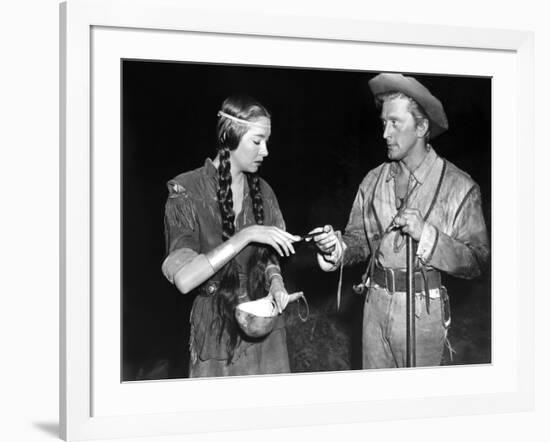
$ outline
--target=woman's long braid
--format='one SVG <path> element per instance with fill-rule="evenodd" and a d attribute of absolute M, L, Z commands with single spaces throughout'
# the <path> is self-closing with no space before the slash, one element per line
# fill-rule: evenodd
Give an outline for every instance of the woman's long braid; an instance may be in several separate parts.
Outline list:
<path fill-rule="evenodd" d="M 224 146 L 219 149 L 219 159 L 220 163 L 218 169 L 218 185 L 217 196 L 220 209 L 222 216 L 222 239 L 225 241 L 235 234 L 235 214 L 233 208 L 233 196 L 231 187 L 232 181 L 230 167 L 231 169 L 230 156 L 230 152 L 228 148 Z"/>
<path fill-rule="evenodd" d="M 277 262 L 277 260 L 267 247 L 263 246 L 258 246 L 255 251 L 251 256 L 248 265 L 249 270 L 248 281 L 248 294 L 251 299 L 257 299 L 267 295 L 267 289 L 265 281 L 265 271 L 268 261 Z M 250 195 L 252 200 L 253 212 L 256 224 L 264 225 L 264 208 L 259 176 L 256 174 L 247 174 Z"/>
<path fill-rule="evenodd" d="M 220 343 L 225 329 L 227 331 L 229 338 L 227 343 L 228 365 L 233 358 L 234 350 L 239 338 L 239 330 L 234 317 L 234 310 L 238 302 L 238 290 L 240 285 L 239 274 L 239 269 L 235 259 L 227 263 L 221 271 L 217 300 L 217 307 L 221 321 L 218 338 Z M 222 238 L 224 242 L 234 235 L 235 231 L 235 214 L 233 208 L 233 197 L 231 187 L 232 180 L 231 175 L 230 150 L 222 144 L 219 150 L 218 185 L 217 197 L 221 213 L 222 223 Z"/>
<path fill-rule="evenodd" d="M 260 185 L 260 177 L 256 174 L 247 174 L 248 184 L 253 206 L 253 212 L 256 224 L 260 225 L 264 225 L 264 211 L 262 195 Z"/>
<path fill-rule="evenodd" d="M 217 125 L 219 166 L 218 171 L 218 188 L 217 195 L 222 221 L 222 240 L 226 241 L 235 234 L 235 213 L 233 209 L 233 197 L 231 189 L 231 172 L 230 151 L 237 149 L 243 137 L 250 128 L 245 124 L 234 123 L 227 115 L 246 121 L 252 121 L 261 117 L 270 118 L 269 112 L 257 100 L 243 96 L 228 97 L 223 103 L 221 110 L 226 116 L 220 115 Z M 226 364 L 230 364 L 234 356 L 235 349 L 242 335 L 234 316 L 235 308 L 239 302 L 240 286 L 239 272 L 240 267 L 235 259 L 231 259 L 220 271 L 218 292 L 215 301 L 218 313 L 220 326 L 218 339 L 221 344 L 224 333 L 228 333 L 226 347 L 228 358 Z M 263 246 L 256 246 L 247 265 L 248 277 L 248 293 L 250 298 L 254 299 L 266 294 L 265 281 L 265 268 L 268 261 L 277 262 L 277 258 L 271 258 L 269 250 Z M 264 210 L 259 176 L 247 174 L 249 189 L 253 207 L 254 217 L 257 224 L 264 224 Z"/>

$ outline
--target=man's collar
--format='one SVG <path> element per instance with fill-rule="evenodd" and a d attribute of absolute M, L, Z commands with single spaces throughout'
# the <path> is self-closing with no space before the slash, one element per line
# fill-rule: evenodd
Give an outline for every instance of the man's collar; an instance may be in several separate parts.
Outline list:
<path fill-rule="evenodd" d="M 438 156 L 435 151 L 430 145 L 427 153 L 421 163 L 411 174 L 416 181 L 420 184 L 424 182 Z M 390 163 L 390 168 L 387 180 L 388 181 L 398 175 L 400 171 L 400 165 L 396 160 Z"/>

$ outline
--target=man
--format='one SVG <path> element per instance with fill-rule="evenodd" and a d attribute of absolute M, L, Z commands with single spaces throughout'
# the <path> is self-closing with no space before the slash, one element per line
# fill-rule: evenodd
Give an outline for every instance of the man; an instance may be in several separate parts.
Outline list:
<path fill-rule="evenodd" d="M 323 270 L 332 271 L 340 266 L 369 260 L 362 286 L 367 290 L 363 323 L 363 368 L 403 367 L 406 363 L 406 236 L 410 235 L 417 245 L 414 274 L 416 297 L 416 366 L 440 365 L 450 321 L 446 289 L 441 285 L 441 272 L 467 279 L 479 276 L 489 254 L 488 238 L 482 213 L 480 189 L 470 176 L 437 154 L 429 142 L 449 127 L 442 103 L 414 78 L 396 74 L 383 73 L 370 80 L 369 86 L 381 108 L 381 120 L 383 124 L 383 137 L 386 141 L 388 161 L 368 173 L 360 185 L 343 236 L 329 226 L 312 230 L 318 250 L 318 263 Z"/>

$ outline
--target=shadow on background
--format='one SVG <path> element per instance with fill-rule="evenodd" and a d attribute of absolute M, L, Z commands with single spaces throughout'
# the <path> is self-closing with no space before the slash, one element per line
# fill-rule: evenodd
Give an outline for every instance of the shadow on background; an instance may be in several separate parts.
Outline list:
<path fill-rule="evenodd" d="M 34 422 L 34 427 L 40 430 L 49 435 L 59 438 L 59 423 L 57 422 L 36 422 L 35 424 Z"/>

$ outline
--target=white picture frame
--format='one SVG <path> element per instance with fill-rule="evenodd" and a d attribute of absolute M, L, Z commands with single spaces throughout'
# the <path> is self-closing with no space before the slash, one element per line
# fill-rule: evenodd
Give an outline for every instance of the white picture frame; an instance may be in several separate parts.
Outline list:
<path fill-rule="evenodd" d="M 286 16 L 233 14 L 229 11 L 211 11 L 186 8 L 176 1 L 71 0 L 61 4 L 61 116 L 61 296 L 60 301 L 61 359 L 60 426 L 63 439 L 74 440 L 265 428 L 273 427 L 273 413 L 287 426 L 361 422 L 366 420 L 528 410 L 533 407 L 533 229 L 518 229 L 532 223 L 533 155 L 533 35 L 528 32 L 473 29 Z M 494 339 L 514 347 L 503 363 L 497 356 L 490 368 L 464 367 L 441 371 L 425 370 L 371 373 L 339 373 L 299 376 L 147 383 L 120 387 L 131 398 L 125 402 L 111 397 L 119 387 L 105 380 L 102 373 L 111 367 L 98 363 L 102 358 L 101 335 L 96 333 L 103 325 L 118 320 L 111 310 L 102 309 L 102 298 L 94 295 L 93 252 L 98 250 L 92 237 L 94 211 L 101 212 L 93 195 L 101 191 L 91 166 L 102 167 L 91 145 L 102 135 L 93 132 L 102 122 L 93 120 L 94 106 L 101 106 L 98 83 L 94 63 L 101 65 L 97 49 L 122 31 L 144 36 L 149 56 L 158 59 L 171 56 L 161 51 L 158 41 L 146 35 L 207 37 L 215 40 L 230 36 L 236 44 L 254 44 L 255 38 L 284 43 L 350 47 L 374 46 L 415 48 L 424 51 L 482 52 L 486 57 L 503 55 L 502 81 L 511 82 L 514 94 L 507 97 L 507 103 L 515 105 L 509 115 L 516 134 L 510 141 L 513 154 L 504 158 L 496 149 L 494 165 L 511 172 L 504 183 L 498 170 L 493 169 L 495 184 L 513 191 L 510 199 L 492 198 L 496 210 L 507 202 L 514 208 L 514 217 L 505 221 L 514 258 L 508 266 L 494 272 L 495 288 L 505 287 L 499 294 L 513 306 L 495 316 Z M 352 386 L 368 385 L 367 375 L 380 385 L 386 378 L 405 385 L 412 380 L 439 377 L 441 382 L 458 377 L 477 377 L 477 369 L 502 381 L 477 392 L 440 394 L 411 390 L 395 397 L 375 396 L 373 387 L 363 392 Z M 174 402 L 171 391 L 186 389 L 190 397 L 211 396 L 210 390 L 223 389 L 228 397 L 240 389 L 264 389 L 303 388 L 310 392 L 322 385 L 326 389 L 323 395 L 313 395 L 287 403 L 275 396 L 255 402 L 202 404 L 194 410 Z M 133 394 L 143 395 L 144 390 L 163 401 L 163 409 L 140 409 L 131 406 Z M 499 139 L 499 115 L 494 120 L 495 144 Z M 112 44 L 113 53 L 106 54 L 107 61 L 117 57 L 116 44 Z M 248 417 L 246 423 L 237 418 L 244 408 Z M 117 361 L 112 361 L 112 371 L 118 376 Z M 520 273 L 522 284 L 520 303 L 518 286 Z M 501 368 L 502 378 L 492 375 Z"/>

